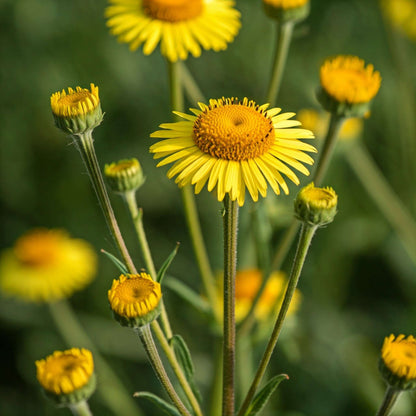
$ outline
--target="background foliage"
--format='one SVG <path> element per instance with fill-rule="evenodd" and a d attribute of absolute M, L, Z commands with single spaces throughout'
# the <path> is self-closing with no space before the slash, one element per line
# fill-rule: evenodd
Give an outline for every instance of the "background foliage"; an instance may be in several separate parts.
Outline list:
<path fill-rule="evenodd" d="M 179 240 L 182 245 L 170 271 L 199 292 L 200 282 L 188 238 L 177 188 L 155 164 L 148 152 L 149 134 L 170 117 L 166 65 L 158 52 L 147 58 L 140 51 L 132 53 L 107 32 L 103 15 L 106 1 L 1 0 L 0 7 L 2 102 L 6 104 L 0 112 L 1 247 L 8 247 L 24 232 L 32 227 L 66 228 L 73 236 L 87 239 L 97 248 L 115 251 L 80 159 L 61 132 L 54 127 L 49 104 L 50 93 L 68 86 L 88 86 L 91 81 L 100 87 L 101 104 L 106 114 L 103 124 L 95 132 L 96 151 L 102 165 L 126 157 L 139 157 L 148 180 L 137 196 L 145 216 L 145 226 L 156 263 L 160 265 Z M 272 373 L 286 372 L 291 380 L 282 384 L 265 414 L 279 408 L 281 416 L 374 414 L 385 388 L 377 373 L 378 356 L 383 337 L 391 333 L 416 334 L 416 290 L 415 263 L 361 185 L 340 152 L 336 153 L 325 184 L 333 186 L 339 196 L 339 212 L 333 224 L 317 233 L 299 285 L 304 297 L 294 330 L 287 334 L 273 356 Z M 415 116 L 416 55 L 415 44 L 384 22 L 379 3 L 374 0 L 312 0 L 311 16 L 296 28 L 278 104 L 287 112 L 317 106 L 314 93 L 319 81 L 319 66 L 326 57 L 336 54 L 355 54 L 374 64 L 383 77 L 382 87 L 374 103 L 371 117 L 365 123 L 363 142 L 406 207 L 416 215 L 415 174 L 416 125 Z M 66 346 L 56 332 L 45 307 L 0 298 L 1 355 L 0 415 L 63 414 L 68 410 L 57 410 L 44 400 L 36 381 L 34 361 Z M 242 13 L 242 31 L 225 53 L 204 52 L 201 58 L 186 61 L 207 97 L 247 96 L 261 103 L 265 92 L 271 64 L 274 41 L 274 24 L 263 15 L 260 1 L 239 0 L 236 5 Z M 76 294 L 70 299 L 84 325 L 116 369 L 131 392 L 139 390 L 161 391 L 134 335 L 112 321 L 105 294 L 118 271 L 101 256 L 98 277 L 85 291 Z M 207 393 L 212 371 L 213 340 L 205 320 L 167 290 L 164 296 L 175 331 L 183 335 L 193 351 L 199 385 Z M 220 205 L 205 190 L 197 200 L 214 269 L 221 269 L 222 254 Z M 292 185 L 290 197 L 269 197 L 266 202 L 272 217 L 270 229 L 276 242 L 291 218 L 291 204 L 297 189 Z M 112 198 L 119 219 L 138 266 L 142 265 L 132 228 L 120 199 Z M 397 416 L 414 414 L 416 407 L 414 394 L 404 394 L 396 410 Z M 108 410 L 93 396 L 90 403 L 95 414 L 106 416 Z M 250 245 L 240 267 L 251 266 Z M 147 414 L 154 414 L 153 407 L 142 405 Z M 260 356 L 263 347 L 256 345 L 254 356 Z M 246 203 L 243 216 L 253 208 Z M 247 243 L 241 235 L 241 248 Z"/>

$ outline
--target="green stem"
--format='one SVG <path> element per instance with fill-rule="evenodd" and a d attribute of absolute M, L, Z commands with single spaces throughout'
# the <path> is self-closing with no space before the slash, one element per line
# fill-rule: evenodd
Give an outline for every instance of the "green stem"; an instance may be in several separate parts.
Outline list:
<path fill-rule="evenodd" d="M 93 416 L 93 415 L 86 400 L 73 404 L 71 404 L 68 406 L 74 416 Z"/>
<path fill-rule="evenodd" d="M 224 200 L 224 299 L 223 358 L 223 416 L 234 416 L 235 396 L 235 304 L 235 285 L 237 254 L 238 208 L 237 201 L 232 201 L 227 193 Z"/>
<path fill-rule="evenodd" d="M 206 102 L 206 99 L 203 94 L 184 62 L 180 62 L 180 71 L 182 84 L 190 102 L 194 104 L 201 102 Z"/>
<path fill-rule="evenodd" d="M 299 241 L 286 292 L 271 336 L 248 393 L 238 414 L 238 416 L 244 416 L 254 396 L 263 377 L 275 347 L 282 328 L 288 310 L 293 296 L 295 292 L 310 244 L 317 227 L 303 224 L 301 230 Z"/>
<path fill-rule="evenodd" d="M 327 133 L 322 150 L 319 153 L 319 157 L 313 177 L 313 181 L 315 186 L 319 187 L 328 168 L 335 146 L 338 136 L 340 130 L 345 119 L 341 117 L 331 113 L 330 121 Z"/>
<path fill-rule="evenodd" d="M 78 136 L 73 136 L 74 142 L 80 152 L 82 158 L 90 176 L 91 181 L 99 201 L 106 220 L 107 224 L 128 269 L 133 273 L 137 272 L 128 251 L 122 236 L 109 199 L 96 155 L 91 131 L 88 131 Z"/>
<path fill-rule="evenodd" d="M 293 32 L 294 22 L 277 23 L 277 42 L 274 59 L 272 74 L 267 94 L 266 102 L 270 103 L 271 106 L 274 106 L 278 95 L 286 62 Z"/>
<path fill-rule="evenodd" d="M 202 416 L 202 412 L 199 405 L 198 401 L 195 396 L 180 366 L 172 349 L 166 339 L 163 332 L 160 327 L 156 320 L 151 323 L 152 328 L 173 370 L 189 401 L 189 402 L 193 409 L 196 416 Z"/>
<path fill-rule="evenodd" d="M 136 199 L 135 192 L 129 192 L 124 194 L 125 200 L 132 218 L 141 249 L 145 264 L 153 280 L 156 280 L 157 274 L 145 232 L 143 222 L 143 215 L 142 210 L 138 208 Z M 161 308 L 161 313 L 160 317 L 163 328 L 167 338 L 170 339 L 173 334 L 163 300 L 162 299 Z"/>
<path fill-rule="evenodd" d="M 78 321 L 72 309 L 66 299 L 61 301 L 49 304 L 49 309 L 53 320 L 68 347 L 76 345 L 88 348 L 93 354 L 94 360 L 100 380 L 100 387 L 97 391 L 110 410 L 116 415 L 122 416 L 141 415 L 136 403 L 127 391 L 115 372 L 111 368 L 99 352 L 91 339 L 81 326 Z"/>
<path fill-rule="evenodd" d="M 152 335 L 149 325 L 144 325 L 146 326 L 135 328 L 134 330 L 138 335 L 142 343 L 151 364 L 160 382 L 166 391 L 168 395 L 182 416 L 191 416 L 190 412 L 186 408 L 177 394 L 167 374 L 159 355 L 155 344 Z"/>
<path fill-rule="evenodd" d="M 416 222 L 405 207 L 391 187 L 374 161 L 369 153 L 361 143 L 354 143 L 345 154 L 347 160 L 364 187 L 385 217 L 396 231 L 403 244 L 412 260 L 416 262 Z"/>
<path fill-rule="evenodd" d="M 207 296 L 213 312 L 215 315 L 215 309 L 216 295 L 214 279 L 210 265 L 204 241 L 200 224 L 194 195 L 191 186 L 187 185 L 181 189 L 182 197 L 186 220 L 194 252 L 199 270 Z M 181 86 L 181 67 L 179 63 L 173 63 L 168 61 L 170 88 L 171 106 L 172 110 L 184 111 L 183 94 Z"/>
<path fill-rule="evenodd" d="M 384 398 L 382 403 L 376 415 L 377 416 L 388 416 L 390 413 L 399 396 L 401 392 L 402 391 L 392 388 L 394 387 L 388 386 L 386 390 Z"/>

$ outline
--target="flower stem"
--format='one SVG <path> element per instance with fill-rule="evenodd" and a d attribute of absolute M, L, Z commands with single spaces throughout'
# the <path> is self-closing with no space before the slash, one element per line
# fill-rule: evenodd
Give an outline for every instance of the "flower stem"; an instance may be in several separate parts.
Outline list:
<path fill-rule="evenodd" d="M 400 200 L 387 181 L 369 153 L 361 143 L 354 143 L 345 154 L 347 160 L 366 190 L 385 217 L 396 231 L 411 259 L 416 262 L 416 222 Z"/>
<path fill-rule="evenodd" d="M 147 239 L 143 224 L 143 215 L 142 210 L 138 208 L 136 199 L 135 192 L 129 192 L 124 194 L 125 200 L 135 227 L 136 233 L 138 238 L 145 264 L 153 280 L 156 280 L 157 274 Z M 163 328 L 167 338 L 170 339 L 173 335 L 163 300 L 162 300 L 160 317 Z"/>
<path fill-rule="evenodd" d="M 332 156 L 338 136 L 340 130 L 345 119 L 335 114 L 331 114 L 328 130 L 325 138 L 323 147 L 319 154 L 320 154 L 313 177 L 313 181 L 316 187 L 321 185 L 324 176 L 328 168 L 330 160 Z"/>
<path fill-rule="evenodd" d="M 293 22 L 287 22 L 285 23 L 276 23 L 277 27 L 277 42 L 274 59 L 272 74 L 267 94 L 266 102 L 270 103 L 271 106 L 274 106 L 279 92 L 283 74 L 287 58 L 292 36 L 294 24 Z"/>
<path fill-rule="evenodd" d="M 109 409 L 115 414 L 121 416 L 130 416 L 135 415 L 139 416 L 142 414 L 138 408 L 137 404 L 126 390 L 122 383 L 116 374 L 107 363 L 98 350 L 91 339 L 79 323 L 69 303 L 65 299 L 61 301 L 49 304 L 49 310 L 52 318 L 66 344 L 70 346 L 78 345 L 87 348 L 93 353 L 94 361 L 96 365 L 100 380 L 100 387 L 97 391 L 101 396 Z"/>
<path fill-rule="evenodd" d="M 235 343 L 235 285 L 237 254 L 238 209 L 237 201 L 232 201 L 226 193 L 224 201 L 224 299 L 223 358 L 223 416 L 233 416 L 235 403 Z"/>
<path fill-rule="evenodd" d="M 213 311 L 215 311 L 215 287 L 213 273 L 209 261 L 206 248 L 203 237 L 198 215 L 194 194 L 190 185 L 186 185 L 181 190 L 186 221 L 198 267 L 209 302 Z M 168 61 L 170 88 L 171 106 L 172 110 L 180 111 L 184 111 L 183 94 L 181 83 L 181 67 L 179 63 L 173 63 Z"/>
<path fill-rule="evenodd" d="M 73 136 L 74 142 L 79 151 L 90 176 L 91 181 L 103 211 L 107 224 L 127 267 L 132 273 L 136 273 L 136 269 L 132 261 L 122 236 L 109 199 L 96 155 L 91 131 L 88 131 L 78 136 Z"/>
<path fill-rule="evenodd" d="M 135 328 L 135 331 L 138 335 L 142 343 L 153 368 L 160 382 L 166 391 L 172 401 L 182 416 L 191 416 L 190 412 L 186 408 L 177 394 L 173 386 L 170 381 L 159 355 L 155 344 L 152 335 L 149 324 L 142 327 Z"/>
<path fill-rule="evenodd" d="M 392 388 L 394 387 L 388 386 L 386 390 L 384 398 L 382 403 L 376 415 L 377 416 L 388 416 L 390 413 L 399 396 L 401 392 L 402 391 Z"/>
<path fill-rule="evenodd" d="M 85 400 L 74 404 L 71 404 L 68 406 L 74 416 L 91 416 L 93 415 L 89 407 L 88 403 Z"/>
<path fill-rule="evenodd" d="M 282 304 L 271 336 L 248 393 L 247 394 L 242 406 L 238 413 L 238 416 L 244 416 L 255 394 L 265 372 L 275 347 L 282 328 L 288 310 L 293 296 L 295 292 L 307 253 L 312 239 L 317 227 L 303 224 L 295 257 L 288 284 Z"/>
<path fill-rule="evenodd" d="M 195 103 L 195 104 L 199 102 L 206 102 L 206 99 L 203 94 L 192 75 L 184 62 L 180 62 L 180 68 L 181 78 L 182 84 L 190 102 Z"/>

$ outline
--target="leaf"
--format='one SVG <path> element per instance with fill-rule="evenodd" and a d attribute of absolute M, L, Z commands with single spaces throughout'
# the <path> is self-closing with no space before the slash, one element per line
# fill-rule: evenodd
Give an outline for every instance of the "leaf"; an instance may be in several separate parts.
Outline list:
<path fill-rule="evenodd" d="M 201 312 L 207 314 L 211 313 L 211 309 L 208 302 L 203 299 L 202 297 L 179 280 L 173 277 L 169 276 L 164 285 L 173 291 L 183 299 L 185 300 L 195 308 Z"/>
<path fill-rule="evenodd" d="M 189 384 L 192 390 L 199 401 L 201 401 L 201 396 L 199 391 L 194 381 L 194 367 L 190 351 L 184 339 L 180 335 L 176 334 L 170 338 L 169 343 L 174 350 L 175 354 Z"/>
<path fill-rule="evenodd" d="M 181 416 L 181 415 L 177 409 L 172 405 L 168 403 L 159 397 L 149 392 L 134 392 L 133 397 L 143 398 L 147 399 L 153 403 L 157 406 L 166 414 L 172 416 Z"/>
<path fill-rule="evenodd" d="M 122 262 L 116 257 L 112 254 L 103 249 L 101 249 L 101 252 L 107 256 L 120 271 L 123 274 L 128 274 L 128 270 L 124 263 Z"/>
<path fill-rule="evenodd" d="M 286 374 L 282 374 L 276 376 L 271 379 L 255 397 L 253 400 L 244 416 L 253 416 L 259 413 L 265 406 L 273 393 L 280 383 L 284 380 L 290 379 Z"/>
<path fill-rule="evenodd" d="M 160 283 L 161 284 L 166 273 L 166 272 L 173 260 L 176 255 L 179 248 L 180 243 L 178 241 L 174 249 L 165 261 L 159 270 L 157 274 L 156 281 Z"/>

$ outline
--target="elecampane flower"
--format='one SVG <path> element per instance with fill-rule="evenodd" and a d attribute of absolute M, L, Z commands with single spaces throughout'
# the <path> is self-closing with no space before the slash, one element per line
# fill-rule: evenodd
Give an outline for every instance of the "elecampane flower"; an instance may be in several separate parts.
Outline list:
<path fill-rule="evenodd" d="M 88 243 L 82 240 L 70 238 L 66 232 L 58 230 L 35 229 L 20 237 L 13 248 L 4 251 L 0 257 L 0 288 L 3 292 L 28 301 L 47 302 L 69 297 L 72 293 L 85 287 L 95 276 L 97 264 L 96 254 Z"/>
<path fill-rule="evenodd" d="M 161 166 L 175 162 L 166 175 L 171 178 L 177 175 L 175 182 L 181 187 L 190 184 L 195 185 L 195 193 L 199 193 L 207 183 L 208 192 L 216 188 L 218 201 L 222 201 L 227 192 L 232 200 L 237 200 L 240 206 L 244 204 L 246 187 L 254 201 L 258 201 L 258 194 L 266 197 L 268 183 L 276 194 L 280 194 L 280 187 L 287 195 L 289 191 L 284 175 L 296 184 L 300 182 L 292 168 L 308 176 L 309 172 L 303 163 L 313 165 L 313 159 L 304 152 L 316 152 L 315 147 L 300 140 L 315 138 L 311 131 L 295 127 L 300 125 L 300 121 L 290 120 L 296 113 L 280 113 L 281 109 L 277 108 L 268 109 L 268 104 L 260 106 L 246 98 L 241 101 L 235 98 L 210 99 L 209 106 L 199 102 L 200 109 L 190 109 L 193 115 L 174 112 L 185 121 L 161 124 L 161 130 L 155 132 L 150 136 L 165 139 L 152 145 L 150 149 L 155 159 L 164 158 L 157 166 Z"/>
<path fill-rule="evenodd" d="M 196 57 L 200 56 L 201 49 L 219 51 L 227 48 L 228 43 L 232 42 L 240 27 L 240 13 L 233 7 L 234 2 L 230 0 L 110 0 L 106 10 L 107 24 L 110 28 L 112 34 L 117 36 L 120 42 L 128 43 L 132 52 L 143 44 L 143 51 L 145 55 L 151 54 L 160 42 L 161 53 L 173 62 L 186 59 L 189 53 Z"/>

